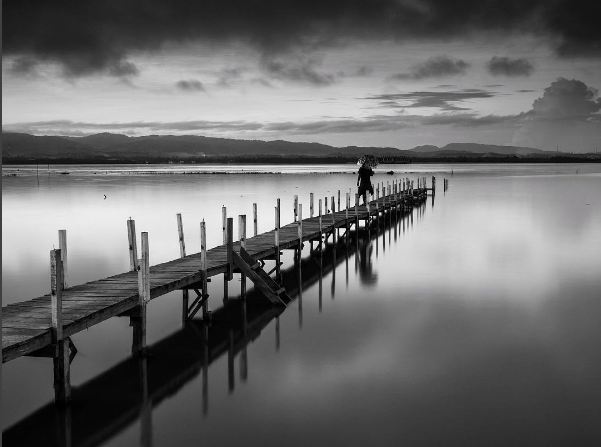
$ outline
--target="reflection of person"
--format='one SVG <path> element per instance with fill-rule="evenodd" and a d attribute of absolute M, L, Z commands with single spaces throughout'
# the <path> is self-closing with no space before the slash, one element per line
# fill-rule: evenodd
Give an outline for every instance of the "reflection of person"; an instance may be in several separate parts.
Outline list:
<path fill-rule="evenodd" d="M 358 189 L 358 195 L 362 197 L 364 206 L 367 202 L 366 197 L 366 192 L 370 192 L 371 195 L 373 195 L 373 187 L 371 183 L 370 177 L 374 175 L 374 171 L 365 163 L 359 168 L 358 175 L 357 183 Z"/>
<path fill-rule="evenodd" d="M 359 258 L 359 278 L 362 284 L 369 286 L 374 286 L 377 282 L 377 274 L 373 270 L 372 258 L 373 248 L 371 239 L 365 239 L 361 238 L 359 241 L 359 250 L 358 254 Z"/>

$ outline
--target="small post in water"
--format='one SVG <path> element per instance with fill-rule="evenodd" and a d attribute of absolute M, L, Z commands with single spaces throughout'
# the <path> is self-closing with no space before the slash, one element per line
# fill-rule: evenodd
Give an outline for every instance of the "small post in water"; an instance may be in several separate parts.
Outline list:
<path fill-rule="evenodd" d="M 253 236 L 257 236 L 258 234 L 258 222 L 257 207 L 257 203 L 253 203 Z"/>
<path fill-rule="evenodd" d="M 297 222 L 298 216 L 298 195 L 294 195 L 294 222 Z"/>
<path fill-rule="evenodd" d="M 137 247 L 135 227 L 135 221 L 130 218 L 127 221 L 128 238 L 129 248 L 130 271 L 137 271 L 138 264 L 137 251 Z"/>
<path fill-rule="evenodd" d="M 207 319 L 209 317 L 208 302 L 208 288 L 207 265 L 207 246 L 206 229 L 206 225 L 204 219 L 203 219 L 200 224 L 201 247 L 200 254 L 200 267 L 202 274 L 202 290 L 203 298 L 204 302 L 202 307 L 203 311 L 203 319 Z"/>
<path fill-rule="evenodd" d="M 227 211 L 225 206 L 222 206 L 222 225 L 223 241 L 224 246 L 227 242 Z"/>
<path fill-rule="evenodd" d="M 233 277 L 233 258 L 232 254 L 233 246 L 233 218 L 227 218 L 226 227 L 226 254 L 227 264 L 226 271 L 224 274 L 224 302 L 228 300 L 228 288 L 229 282 Z"/>
<path fill-rule="evenodd" d="M 238 222 L 238 236 L 240 243 L 240 247 L 246 249 L 246 215 L 239 215 Z M 246 279 L 245 275 L 241 272 L 241 283 L 240 290 L 242 298 L 246 298 Z"/>
<path fill-rule="evenodd" d="M 180 253 L 180 258 L 185 258 L 186 254 L 184 235 L 181 213 L 177 213 L 176 217 L 177 221 L 178 232 Z M 187 320 L 188 311 L 189 291 L 185 287 L 182 291 L 182 323 L 184 326 Z"/>

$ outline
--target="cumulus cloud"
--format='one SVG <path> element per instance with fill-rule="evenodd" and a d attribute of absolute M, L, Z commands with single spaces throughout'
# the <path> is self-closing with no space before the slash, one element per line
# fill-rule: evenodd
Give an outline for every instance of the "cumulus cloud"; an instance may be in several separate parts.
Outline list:
<path fill-rule="evenodd" d="M 181 80 L 176 83 L 176 87 L 182 91 L 195 92 L 204 92 L 205 88 L 202 82 L 198 80 L 194 79 L 190 79 L 188 80 Z"/>
<path fill-rule="evenodd" d="M 578 152 L 589 151 L 601 144 L 601 114 L 597 113 L 601 110 L 601 100 L 598 96 L 597 90 L 576 79 L 569 80 L 564 78 L 559 78 L 546 88 L 542 96 L 534 101 L 532 108 L 526 115 L 523 127 L 515 134 L 515 141 L 521 144 L 550 149 L 558 147 L 565 151 L 574 151 Z"/>
<path fill-rule="evenodd" d="M 460 59 L 455 59 L 445 56 L 439 56 L 431 58 L 424 62 L 416 65 L 410 69 L 409 73 L 398 73 L 391 76 L 392 79 L 399 80 L 418 80 L 426 78 L 435 78 L 458 75 L 464 74 L 470 65 L 470 64 Z"/>
<path fill-rule="evenodd" d="M 502 75 L 503 76 L 530 76 L 534 70 L 534 66 L 527 59 L 521 58 L 517 58 L 513 59 L 508 57 L 503 57 L 495 56 L 489 60 L 487 64 L 487 68 L 490 73 L 496 76 Z"/>
<path fill-rule="evenodd" d="M 472 37 L 480 33 L 503 35 L 509 32 L 541 36 L 554 44 L 559 55 L 601 57 L 601 28 L 597 20 L 601 15 L 601 3 L 584 0 L 492 0 L 481 2 L 470 0 L 433 0 L 411 1 L 385 0 L 364 1 L 342 0 L 317 1 L 309 0 L 264 0 L 260 2 L 241 0 L 220 0 L 217 8 L 215 2 L 180 0 L 132 0 L 110 1 L 31 0 L 6 2 L 3 6 L 3 53 L 10 57 L 29 57 L 38 61 L 59 63 L 67 75 L 76 76 L 103 73 L 119 76 L 132 54 L 160 50 L 167 43 L 207 42 L 212 44 L 243 43 L 257 48 L 261 54 L 283 54 L 294 48 L 313 48 L 361 41 L 390 40 L 443 40 Z"/>

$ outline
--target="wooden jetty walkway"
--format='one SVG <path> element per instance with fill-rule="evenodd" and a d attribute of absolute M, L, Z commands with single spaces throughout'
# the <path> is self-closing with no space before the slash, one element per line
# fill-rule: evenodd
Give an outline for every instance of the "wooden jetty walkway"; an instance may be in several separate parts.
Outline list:
<path fill-rule="evenodd" d="M 134 220 L 127 221 L 129 241 L 130 272 L 72 287 L 64 287 L 64 267 L 67 261 L 66 231 L 59 231 L 59 249 L 50 251 L 51 279 L 51 294 L 2 307 L 2 361 L 7 362 L 25 355 L 53 358 L 55 401 L 60 404 L 69 402 L 71 397 L 70 364 L 77 351 L 70 337 L 83 330 L 115 316 L 128 316 L 133 330 L 132 352 L 143 354 L 146 349 L 146 306 L 150 300 L 176 290 L 183 290 L 182 321 L 190 320 L 202 309 L 203 318 L 210 318 L 207 304 L 209 299 L 207 284 L 214 275 L 224 274 L 224 301 L 228 300 L 228 283 L 236 272 L 241 274 L 241 293 L 245 294 L 247 277 L 259 291 L 275 305 L 284 307 L 292 300 L 280 283 L 281 249 L 295 249 L 299 254 L 304 242 L 316 243 L 319 248 L 329 236 L 335 242 L 341 229 L 348 238 L 352 227 L 358 229 L 362 220 L 366 224 L 386 213 L 405 211 L 424 200 L 429 190 L 435 193 L 435 178 L 432 176 L 432 186 L 428 189 L 425 178 L 419 178 L 417 182 L 401 179 L 376 186 L 376 195 L 365 205 L 359 206 L 359 198 L 355 194 L 355 205 L 351 206 L 350 195 L 346 193 L 346 208 L 341 207 L 339 190 L 337 205 L 332 195 L 329 208 L 326 199 L 323 214 L 321 198 L 316 212 L 312 193 L 310 197 L 310 218 L 303 219 L 302 206 L 295 195 L 294 222 L 280 227 L 280 199 L 275 208 L 275 229 L 268 232 L 257 235 L 257 209 L 254 205 L 254 237 L 246 238 L 246 216 L 239 216 L 237 242 L 233 237 L 233 218 L 228 218 L 223 208 L 223 245 L 210 249 L 206 249 L 206 228 L 201 222 L 201 252 L 186 256 L 181 216 L 177 215 L 181 258 L 153 266 L 149 265 L 148 233 L 141 233 L 141 259 L 138 255 Z M 274 268 L 267 273 L 263 268 L 269 259 L 275 262 Z M 189 297 L 190 290 L 197 296 Z"/>
<path fill-rule="evenodd" d="M 78 411 L 64 412 L 53 403 L 49 403 L 4 431 L 2 440 L 6 446 L 40 445 L 65 445 L 68 438 L 73 446 L 100 446 L 140 418 L 140 430 L 152 430 L 151 410 L 202 373 L 202 411 L 205 416 L 209 411 L 209 368 L 217 359 L 227 355 L 228 378 L 220 377 L 210 381 L 226 382 L 230 393 L 235 390 L 235 358 L 239 360 L 240 381 L 246 381 L 249 361 L 247 347 L 275 320 L 275 349 L 280 350 L 280 326 L 279 317 L 285 308 L 273 305 L 256 290 L 250 290 L 246 297 L 237 296 L 215 311 L 210 322 L 195 319 L 187 322 L 181 329 L 148 347 L 147 356 L 131 356 L 72 390 L 72 404 Z M 281 272 L 281 280 L 292 299 L 302 299 L 302 291 L 322 282 L 324 277 L 330 274 L 353 255 L 357 256 L 359 237 L 349 243 L 348 238 L 341 238 L 335 243 L 324 244 L 323 248 L 302 259 L 295 259 L 294 265 Z M 377 230 L 361 237 L 375 239 L 381 236 Z M 400 224 L 400 220 L 383 224 L 383 229 Z M 140 438 L 151 439 L 153 433 L 145 433 Z M 302 306 L 298 305 L 300 325 Z M 319 295 L 321 308 L 322 286 Z"/>

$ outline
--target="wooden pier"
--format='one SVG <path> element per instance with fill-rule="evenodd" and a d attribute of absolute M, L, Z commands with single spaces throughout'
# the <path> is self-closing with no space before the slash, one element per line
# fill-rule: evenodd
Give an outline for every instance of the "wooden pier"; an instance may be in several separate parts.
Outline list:
<path fill-rule="evenodd" d="M 70 337 L 87 328 L 113 317 L 128 316 L 133 329 L 132 352 L 143 356 L 146 350 L 146 305 L 152 300 L 175 290 L 183 290 L 182 320 L 184 324 L 202 310 L 203 319 L 211 319 L 211 313 L 207 306 L 209 299 L 207 284 L 211 277 L 222 274 L 224 279 L 224 302 L 228 301 L 228 284 L 235 272 L 242 276 L 241 291 L 244 297 L 246 277 L 252 281 L 256 289 L 274 305 L 283 308 L 291 301 L 288 291 L 281 285 L 280 257 L 282 249 L 295 249 L 299 256 L 304 242 L 309 242 L 319 251 L 330 236 L 335 243 L 342 232 L 347 239 L 352 229 L 358 230 L 362 222 L 367 225 L 387 214 L 407 212 L 416 204 L 424 201 L 429 191 L 435 195 L 435 177 L 430 188 L 426 187 L 426 178 L 418 179 L 417 184 L 407 179 L 400 179 L 376 185 L 375 197 L 368 200 L 366 205 L 359 205 L 359 197 L 355 195 L 355 204 L 351 206 L 350 194 L 346 193 L 346 207 L 342 207 L 339 191 L 337 205 L 333 195 L 322 215 L 322 202 L 319 198 L 319 213 L 314 213 L 313 193 L 311 196 L 309 218 L 303 218 L 303 209 L 295 196 L 294 222 L 280 227 L 280 199 L 275 207 L 274 230 L 257 235 L 257 208 L 253 206 L 254 237 L 246 237 L 246 216 L 239 216 L 238 241 L 233 240 L 233 219 L 223 209 L 223 245 L 207 250 L 205 224 L 201 222 L 201 252 L 187 255 L 180 215 L 177 217 L 181 258 L 153 266 L 149 265 L 149 240 L 147 232 L 141 234 L 141 259 L 138 255 L 134 220 L 127 221 L 131 271 L 85 284 L 67 287 L 64 282 L 64 269 L 67 259 L 66 232 L 59 232 L 59 249 L 50 251 L 51 279 L 51 293 L 28 301 L 15 303 L 2 308 L 2 361 L 7 362 L 25 355 L 53 358 L 55 399 L 58 404 L 68 403 L 72 397 L 69 376 L 70 364 L 77 351 Z M 275 265 L 268 273 L 263 269 L 268 261 L 274 261 Z"/>

